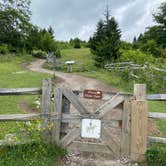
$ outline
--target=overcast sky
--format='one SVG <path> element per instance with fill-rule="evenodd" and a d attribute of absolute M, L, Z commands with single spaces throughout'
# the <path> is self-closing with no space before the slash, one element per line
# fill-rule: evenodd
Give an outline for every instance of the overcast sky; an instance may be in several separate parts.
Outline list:
<path fill-rule="evenodd" d="M 114 16 L 117 21 L 122 32 L 122 39 L 128 41 L 133 41 L 134 36 L 138 36 L 141 32 L 144 32 L 146 27 L 154 24 L 152 16 L 152 12 L 153 13 L 157 12 L 158 8 L 164 0 L 32 0 L 31 8 L 32 12 L 32 22 L 37 25 L 43 28 L 47 28 L 50 24 L 52 26 L 55 32 L 55 38 L 58 40 L 68 40 L 71 38 L 78 37 L 84 40 L 88 40 L 95 30 L 97 22 L 103 17 L 104 9 L 105 11 L 107 2 L 111 11 L 111 15 Z"/>

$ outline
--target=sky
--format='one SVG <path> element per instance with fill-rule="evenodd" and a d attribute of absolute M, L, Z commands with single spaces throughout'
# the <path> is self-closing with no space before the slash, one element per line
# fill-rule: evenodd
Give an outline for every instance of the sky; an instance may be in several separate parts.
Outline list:
<path fill-rule="evenodd" d="M 143 33 L 148 26 L 154 25 L 152 14 L 158 12 L 158 8 L 164 0 L 32 0 L 31 6 L 32 14 L 32 23 L 40 27 L 45 28 L 52 26 L 55 32 L 55 38 L 58 40 L 68 41 L 72 38 L 78 37 L 83 40 L 88 40 L 90 36 L 92 36 L 96 29 L 97 22 L 101 19 L 104 19 L 103 15 L 106 8 L 107 3 L 110 10 L 111 16 L 114 16 L 121 30 L 122 40 L 129 41 L 129 42 L 133 41 L 134 36 L 138 37 L 140 33 Z"/>

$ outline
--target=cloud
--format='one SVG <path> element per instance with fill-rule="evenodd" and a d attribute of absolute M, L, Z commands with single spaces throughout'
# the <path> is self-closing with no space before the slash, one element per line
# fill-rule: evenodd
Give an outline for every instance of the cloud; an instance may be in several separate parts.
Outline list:
<path fill-rule="evenodd" d="M 156 1 L 148 0 L 103 0 L 59 0 L 49 0 L 45 1 L 37 0 L 33 0 L 31 5 L 32 13 L 32 22 L 37 25 L 43 28 L 47 28 L 50 24 L 54 28 L 55 32 L 55 36 L 57 40 L 68 40 L 74 37 L 79 37 L 84 40 L 88 40 L 89 36 L 93 34 L 96 28 L 96 25 L 99 19 L 103 18 L 103 14 L 107 3 L 108 3 L 111 10 L 111 14 L 116 18 L 122 31 L 122 38 L 128 41 L 132 41 L 133 37 L 136 36 L 145 30 L 145 26 L 146 27 L 153 24 L 152 14 L 156 11 L 158 7 L 164 0 L 154 0 Z"/>

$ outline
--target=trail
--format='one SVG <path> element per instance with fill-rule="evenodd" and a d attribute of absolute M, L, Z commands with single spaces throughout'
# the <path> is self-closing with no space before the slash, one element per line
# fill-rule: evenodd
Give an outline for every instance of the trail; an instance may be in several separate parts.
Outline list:
<path fill-rule="evenodd" d="M 104 91 L 117 92 L 117 89 L 114 88 L 106 84 L 101 81 L 94 79 L 86 77 L 80 76 L 76 74 L 71 73 L 55 72 L 55 76 L 58 77 L 63 80 L 63 81 L 59 86 L 70 88 L 74 90 L 83 90 L 88 88 L 89 89 L 95 89 Z M 54 72 L 50 70 L 45 69 L 41 66 L 47 61 L 40 59 L 37 60 L 32 62 L 26 67 L 30 70 L 35 72 L 51 74 L 53 75 Z"/>

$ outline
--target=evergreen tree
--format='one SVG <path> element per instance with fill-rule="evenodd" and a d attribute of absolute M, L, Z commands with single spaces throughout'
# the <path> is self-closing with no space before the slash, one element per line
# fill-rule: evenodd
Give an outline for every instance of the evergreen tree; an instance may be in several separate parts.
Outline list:
<path fill-rule="evenodd" d="M 96 31 L 93 36 L 94 37 L 91 37 L 89 41 L 91 50 L 94 55 L 95 63 L 95 65 L 100 67 L 104 67 L 104 65 L 118 59 L 120 55 L 119 50 L 120 45 L 120 41 L 121 33 L 117 23 L 114 17 L 110 17 L 110 13 L 107 6 L 107 9 L 104 16 L 105 16 L 105 20 L 101 20 L 98 22 Z"/>
<path fill-rule="evenodd" d="M 52 27 L 50 26 L 49 25 L 48 31 L 52 37 L 53 39 L 54 37 L 54 31 Z"/>

